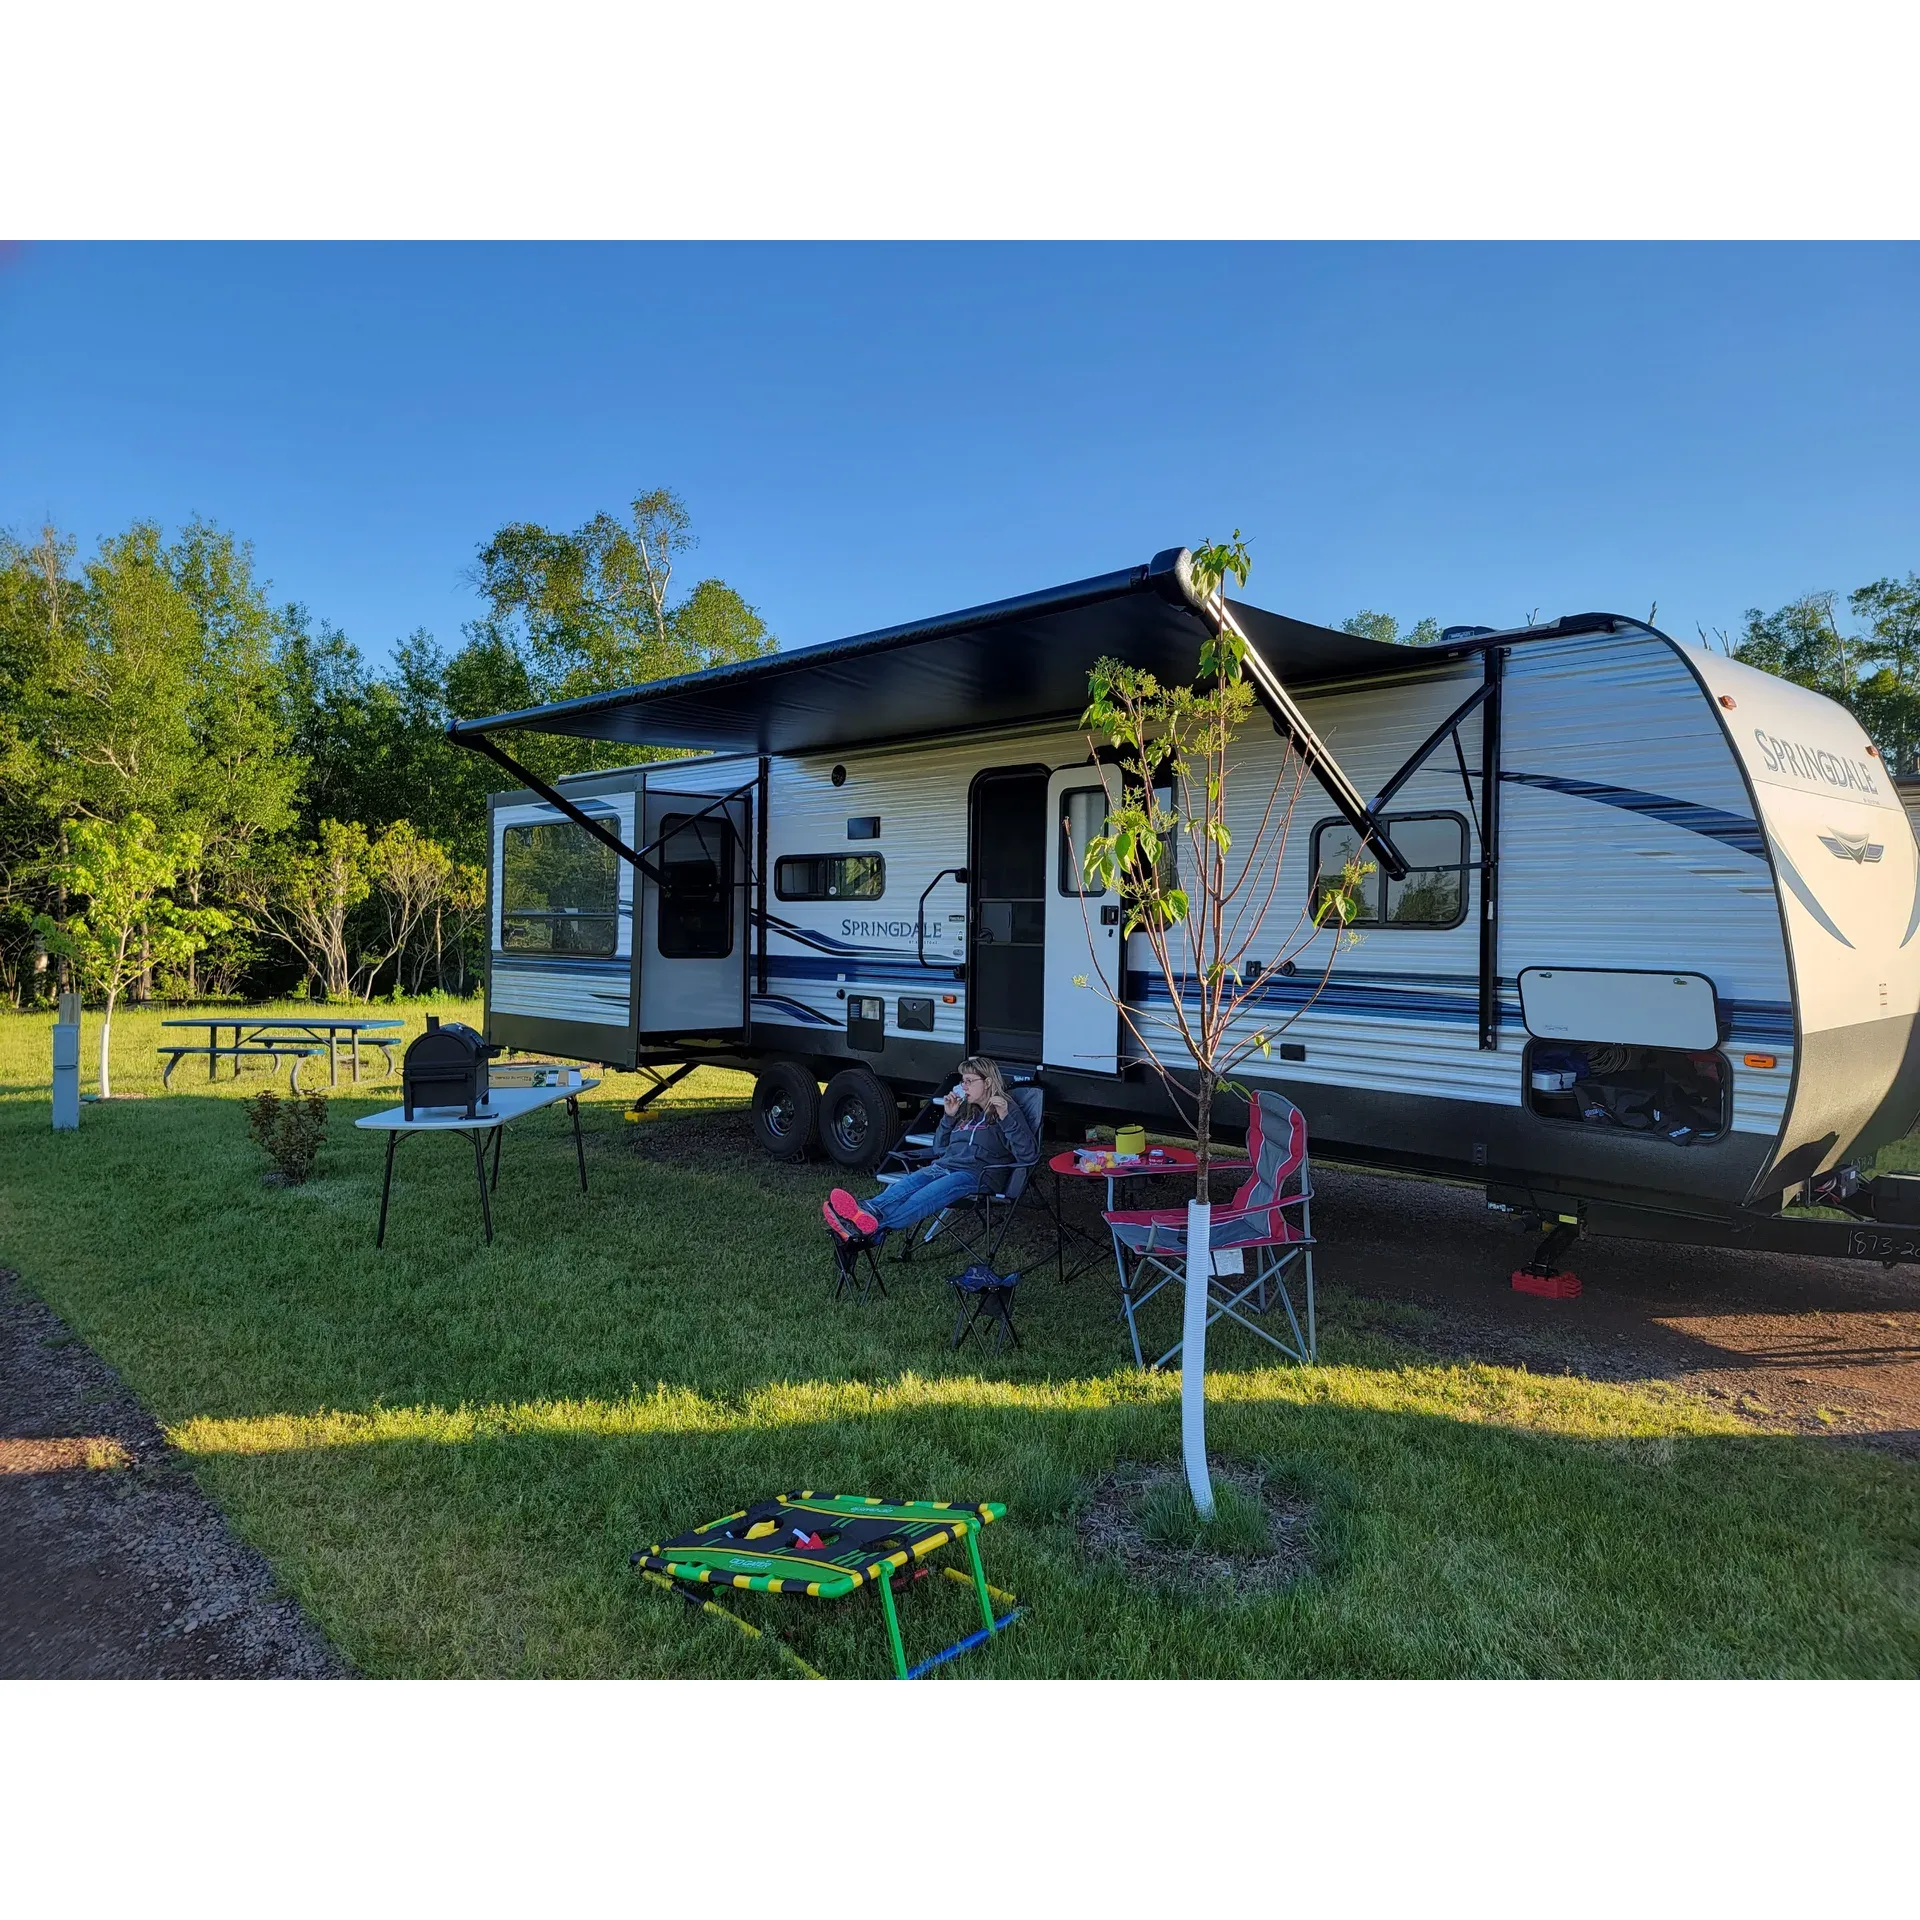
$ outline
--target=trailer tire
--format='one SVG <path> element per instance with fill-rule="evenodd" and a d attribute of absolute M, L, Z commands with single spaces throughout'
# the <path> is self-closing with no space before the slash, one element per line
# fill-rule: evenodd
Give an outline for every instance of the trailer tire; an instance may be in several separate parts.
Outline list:
<path fill-rule="evenodd" d="M 851 1171 L 863 1171 L 879 1161 L 896 1140 L 899 1126 L 898 1101 L 892 1089 L 864 1066 L 842 1070 L 829 1081 L 820 1101 L 818 1123 L 819 1143 L 831 1160 Z"/>
<path fill-rule="evenodd" d="M 763 1067 L 755 1083 L 751 1104 L 752 1126 L 757 1144 L 772 1157 L 785 1161 L 804 1160 L 814 1143 L 819 1121 L 820 1093 L 813 1072 L 800 1061 L 776 1060 Z"/>

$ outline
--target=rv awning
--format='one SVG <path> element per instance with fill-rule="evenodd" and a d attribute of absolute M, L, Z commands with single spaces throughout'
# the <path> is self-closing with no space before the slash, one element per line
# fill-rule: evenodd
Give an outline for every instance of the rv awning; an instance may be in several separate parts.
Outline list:
<path fill-rule="evenodd" d="M 847 750 L 910 737 L 1080 716 L 1086 704 L 1088 670 L 1103 654 L 1119 657 L 1174 685 L 1193 681 L 1207 624 L 1192 599 L 1183 550 L 1174 548 L 1142 566 L 923 621 L 542 708 L 454 723 L 455 739 L 520 731 L 719 752 L 782 754 Z M 1306 623 L 1232 602 L 1240 626 L 1277 677 L 1290 688 L 1359 675 L 1429 669 L 1438 660 L 1461 657 L 1472 648 L 1406 648 Z"/>

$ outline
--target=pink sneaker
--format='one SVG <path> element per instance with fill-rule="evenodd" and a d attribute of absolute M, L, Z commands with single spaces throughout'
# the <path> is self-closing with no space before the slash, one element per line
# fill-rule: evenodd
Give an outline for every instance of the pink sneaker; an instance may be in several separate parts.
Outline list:
<path fill-rule="evenodd" d="M 830 1203 L 822 1202 L 822 1212 L 825 1222 L 832 1233 L 843 1243 L 850 1240 L 850 1232 L 847 1225 L 834 1210 Z"/>
<path fill-rule="evenodd" d="M 876 1216 L 862 1207 L 856 1198 L 845 1189 L 833 1189 L 825 1206 L 842 1222 L 860 1234 L 870 1237 L 879 1231 L 880 1224 Z"/>

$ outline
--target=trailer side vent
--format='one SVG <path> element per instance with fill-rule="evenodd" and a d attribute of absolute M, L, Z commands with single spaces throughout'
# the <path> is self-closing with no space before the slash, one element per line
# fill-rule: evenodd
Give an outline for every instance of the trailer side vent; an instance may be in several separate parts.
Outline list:
<path fill-rule="evenodd" d="M 847 839 L 852 840 L 876 840 L 881 837 L 881 816 L 857 816 L 847 819 Z"/>
<path fill-rule="evenodd" d="M 934 1028 L 934 1003 L 931 996 L 909 996 L 901 995 L 898 1002 L 897 1023 L 900 1031 L 932 1032 Z"/>

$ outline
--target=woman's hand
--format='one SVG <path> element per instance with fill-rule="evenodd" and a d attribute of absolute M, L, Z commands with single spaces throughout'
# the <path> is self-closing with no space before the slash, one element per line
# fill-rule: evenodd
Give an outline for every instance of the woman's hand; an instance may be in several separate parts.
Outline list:
<path fill-rule="evenodd" d="M 1009 1103 L 1006 1095 L 992 1095 L 986 1104 L 987 1113 L 992 1119 L 999 1120 L 1006 1118 Z"/>
<path fill-rule="evenodd" d="M 958 1088 L 949 1091 L 943 1098 L 943 1111 L 949 1119 L 956 1116 L 960 1110 L 964 1098 Z"/>

